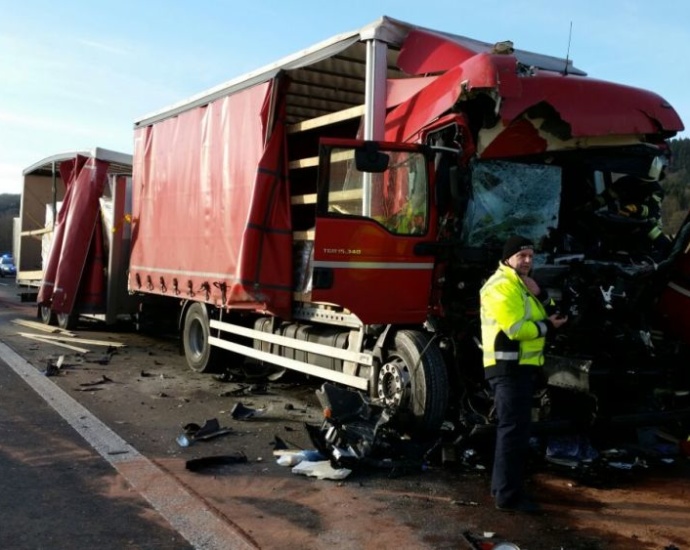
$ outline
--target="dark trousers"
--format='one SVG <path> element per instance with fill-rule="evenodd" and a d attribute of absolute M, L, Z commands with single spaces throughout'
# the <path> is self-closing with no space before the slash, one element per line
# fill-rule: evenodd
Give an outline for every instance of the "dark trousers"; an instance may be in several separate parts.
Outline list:
<path fill-rule="evenodd" d="M 496 444 L 491 486 L 491 492 L 498 506 L 509 506 L 515 504 L 524 497 L 524 478 L 529 446 L 532 400 L 534 386 L 532 368 L 526 367 L 523 372 L 490 378 L 488 381 L 494 393 L 497 418 Z"/>

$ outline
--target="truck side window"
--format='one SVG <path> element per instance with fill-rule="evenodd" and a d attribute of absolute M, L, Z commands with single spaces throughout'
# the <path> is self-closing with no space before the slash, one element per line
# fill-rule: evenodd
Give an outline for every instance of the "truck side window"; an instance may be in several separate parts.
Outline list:
<path fill-rule="evenodd" d="M 364 173 L 357 170 L 354 163 L 353 150 L 334 149 L 331 154 L 330 173 L 328 196 L 328 212 L 339 215 L 368 217 L 378 222 L 391 232 L 400 235 L 410 235 L 425 234 L 428 229 L 428 182 L 426 168 L 426 160 L 421 153 L 413 152 L 390 152 L 389 168 L 383 173 Z"/>

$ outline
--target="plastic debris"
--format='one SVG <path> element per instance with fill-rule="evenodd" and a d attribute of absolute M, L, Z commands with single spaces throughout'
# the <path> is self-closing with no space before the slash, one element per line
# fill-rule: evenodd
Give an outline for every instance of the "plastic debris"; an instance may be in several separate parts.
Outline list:
<path fill-rule="evenodd" d="M 462 499 L 458 500 L 452 500 L 451 503 L 453 505 L 474 507 L 479 506 L 479 503 L 475 501 L 469 500 L 465 500 Z"/>
<path fill-rule="evenodd" d="M 191 423 L 184 426 L 184 433 L 180 435 L 176 438 L 177 443 L 182 447 L 188 447 L 197 441 L 204 440 L 208 440 L 231 432 L 231 428 L 221 428 L 217 419 L 213 418 L 206 421 L 204 425 L 200 426 L 195 423 Z"/>
<path fill-rule="evenodd" d="M 277 459 L 277 464 L 284 466 L 294 466 L 306 460 L 307 461 L 316 462 L 325 460 L 325 458 L 322 454 L 315 450 L 282 450 L 276 452 L 280 453 Z"/>
<path fill-rule="evenodd" d="M 244 406 L 241 402 L 237 402 L 233 407 L 231 411 L 231 415 L 233 419 L 240 420 L 245 420 L 253 417 L 262 415 L 267 409 L 256 409 Z"/>
<path fill-rule="evenodd" d="M 82 383 L 79 385 L 83 387 L 88 387 L 100 385 L 107 383 L 113 382 L 113 380 L 102 374 L 102 378 L 98 380 L 92 382 L 88 382 Z"/>
<path fill-rule="evenodd" d="M 311 477 L 315 477 L 318 479 L 341 480 L 349 476 L 352 470 L 344 468 L 334 469 L 331 465 L 329 461 L 321 461 L 315 462 L 304 460 L 292 468 L 292 472 L 299 475 L 305 475 Z"/>
<path fill-rule="evenodd" d="M 49 360 L 46 365 L 46 367 L 44 371 L 43 372 L 44 375 L 48 377 L 59 375 L 59 369 L 56 364 Z"/>

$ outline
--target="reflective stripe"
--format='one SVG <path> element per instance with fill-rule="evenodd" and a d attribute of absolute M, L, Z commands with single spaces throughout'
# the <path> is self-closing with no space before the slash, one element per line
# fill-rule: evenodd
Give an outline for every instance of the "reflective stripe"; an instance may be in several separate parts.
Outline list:
<path fill-rule="evenodd" d="M 519 358 L 519 352 L 507 352 L 497 351 L 495 352 L 485 351 L 482 356 L 486 359 L 508 360 L 517 361 Z"/>
<path fill-rule="evenodd" d="M 512 336 L 516 334 L 520 329 L 523 325 L 525 321 L 526 320 L 522 319 L 510 327 L 509 327 L 507 331 L 508 336 Z"/>
<path fill-rule="evenodd" d="M 355 261 L 313 261 L 313 267 L 340 269 L 358 269 L 363 270 L 367 269 L 406 270 L 432 270 L 434 266 L 433 262 L 377 262 Z"/>
<path fill-rule="evenodd" d="M 659 237 L 662 233 L 662 230 L 657 226 L 656 226 L 650 230 L 647 235 L 648 236 L 650 240 L 654 240 Z"/>
<path fill-rule="evenodd" d="M 509 337 L 515 335 L 522 327 L 527 321 L 531 319 L 532 309 L 532 305 L 528 293 L 523 293 L 523 302 L 525 314 L 521 320 L 514 324 L 509 328 L 507 333 Z"/>

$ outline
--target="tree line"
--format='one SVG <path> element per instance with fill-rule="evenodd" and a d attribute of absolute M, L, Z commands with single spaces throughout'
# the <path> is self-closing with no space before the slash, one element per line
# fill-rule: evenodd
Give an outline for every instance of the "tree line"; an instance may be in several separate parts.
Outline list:
<path fill-rule="evenodd" d="M 662 212 L 664 231 L 672 236 L 676 233 L 690 210 L 690 138 L 670 140 L 671 159 L 666 171 L 666 177 L 661 181 L 665 196 L 662 206 Z"/>

